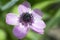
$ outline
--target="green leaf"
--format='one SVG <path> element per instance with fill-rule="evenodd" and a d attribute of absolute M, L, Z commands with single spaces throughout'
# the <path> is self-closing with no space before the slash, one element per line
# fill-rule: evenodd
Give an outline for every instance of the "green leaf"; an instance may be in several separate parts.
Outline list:
<path fill-rule="evenodd" d="M 60 17 L 60 9 L 59 9 L 53 18 L 47 23 L 46 32 L 47 34 L 47 31 L 51 28 L 52 28 L 53 25 L 57 23 Z"/>
<path fill-rule="evenodd" d="M 28 38 L 32 40 L 40 40 L 42 37 L 43 36 L 38 34 L 38 33 L 31 31 L 29 31 L 27 35 L 27 39 Z"/>
<path fill-rule="evenodd" d="M 0 40 L 6 40 L 7 36 L 5 31 L 1 29 L 0 30 Z"/>
<path fill-rule="evenodd" d="M 12 0 L 9 2 L 0 9 L 3 11 L 10 8 L 11 7 L 17 2 L 19 1 L 17 0 Z"/>
<path fill-rule="evenodd" d="M 35 4 L 32 8 L 35 9 L 35 8 L 42 9 L 46 7 L 51 4 L 55 3 L 60 2 L 60 1 L 43 1 L 43 2 Z"/>
<path fill-rule="evenodd" d="M 15 5 L 11 10 L 11 12 L 16 14 L 19 15 L 18 9 L 18 5 Z"/>

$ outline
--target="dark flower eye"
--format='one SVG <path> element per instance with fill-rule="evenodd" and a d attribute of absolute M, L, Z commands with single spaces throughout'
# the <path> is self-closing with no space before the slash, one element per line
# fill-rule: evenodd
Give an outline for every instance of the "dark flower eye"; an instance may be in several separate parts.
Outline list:
<path fill-rule="evenodd" d="M 32 17 L 32 15 L 28 13 L 23 13 L 21 17 L 24 22 L 30 22 Z"/>

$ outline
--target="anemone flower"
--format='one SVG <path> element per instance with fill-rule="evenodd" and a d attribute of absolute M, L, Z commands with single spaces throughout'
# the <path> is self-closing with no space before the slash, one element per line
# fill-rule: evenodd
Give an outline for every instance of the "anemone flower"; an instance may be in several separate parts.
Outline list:
<path fill-rule="evenodd" d="M 38 9 L 31 10 L 31 6 L 30 6 L 29 2 L 26 1 L 24 2 L 23 3 L 19 5 L 18 9 L 19 15 L 14 14 L 12 13 L 8 13 L 6 16 L 6 23 L 10 25 L 14 25 L 15 27 L 13 29 L 13 34 L 19 39 L 20 39 L 24 38 L 30 29 L 31 29 L 36 32 L 40 34 L 43 34 L 44 33 L 44 29 L 46 26 L 43 20 L 42 21 L 42 16 L 43 16 L 42 12 Z"/>

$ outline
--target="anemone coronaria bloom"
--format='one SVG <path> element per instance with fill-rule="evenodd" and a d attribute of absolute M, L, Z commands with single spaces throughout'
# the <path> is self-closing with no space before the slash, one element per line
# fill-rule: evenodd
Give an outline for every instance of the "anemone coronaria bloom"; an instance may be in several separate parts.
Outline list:
<path fill-rule="evenodd" d="M 19 5 L 18 9 L 19 15 L 17 15 L 13 13 L 8 13 L 6 16 L 6 23 L 10 25 L 14 25 L 15 27 L 13 29 L 13 34 L 19 39 L 20 39 L 24 38 L 30 29 L 31 29 L 40 34 L 43 34 L 44 33 L 44 29 L 46 26 L 43 20 L 42 19 L 43 14 L 42 13 L 41 11 L 37 9 L 31 10 L 31 7 L 29 3 L 25 1 L 24 3 L 23 1 L 23 3 Z"/>

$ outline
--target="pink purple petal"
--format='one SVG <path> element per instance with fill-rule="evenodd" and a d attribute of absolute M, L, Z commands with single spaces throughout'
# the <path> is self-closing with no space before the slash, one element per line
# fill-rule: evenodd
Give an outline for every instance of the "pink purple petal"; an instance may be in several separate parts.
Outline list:
<path fill-rule="evenodd" d="M 42 19 L 42 17 L 37 13 L 36 13 L 33 9 L 32 14 L 34 18 L 34 20 L 37 19 Z"/>
<path fill-rule="evenodd" d="M 41 16 L 42 17 L 43 16 L 43 12 L 42 11 L 38 9 L 34 9 L 34 12 Z"/>
<path fill-rule="evenodd" d="M 28 27 L 25 26 L 20 23 L 19 25 L 15 26 L 13 30 L 13 34 L 19 39 L 21 39 L 25 37 L 28 31 Z"/>
<path fill-rule="evenodd" d="M 32 24 L 31 29 L 39 33 L 39 34 L 43 34 L 44 32 L 44 28 L 46 27 L 45 23 L 41 20 L 36 20 L 38 19 L 34 20 L 34 23 Z"/>
<path fill-rule="evenodd" d="M 18 16 L 12 13 L 8 13 L 6 16 L 6 23 L 12 25 L 17 25 L 18 23 Z"/>
<path fill-rule="evenodd" d="M 25 1 L 21 4 L 28 8 L 31 8 L 31 6 L 29 2 Z"/>
<path fill-rule="evenodd" d="M 29 12 L 30 6 L 31 5 L 27 2 L 22 3 L 24 4 L 19 5 L 18 9 L 19 13 L 22 13 L 20 14 L 24 13 Z"/>

